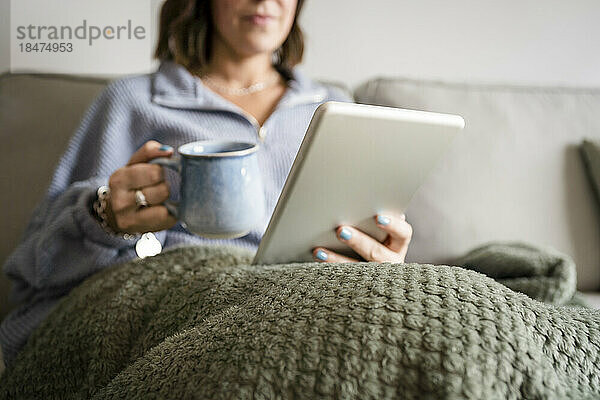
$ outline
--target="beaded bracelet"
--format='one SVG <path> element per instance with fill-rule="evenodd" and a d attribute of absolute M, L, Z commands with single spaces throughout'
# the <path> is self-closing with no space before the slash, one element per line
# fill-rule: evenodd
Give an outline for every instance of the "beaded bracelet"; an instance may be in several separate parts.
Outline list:
<path fill-rule="evenodd" d="M 93 210 L 98 221 L 104 231 L 113 236 L 117 236 L 126 240 L 134 240 L 138 238 L 141 234 L 133 234 L 121 232 L 115 232 L 108 224 L 108 219 L 106 211 L 110 194 L 110 190 L 108 186 L 100 186 L 97 190 L 97 194 L 96 198 L 93 203 Z"/>

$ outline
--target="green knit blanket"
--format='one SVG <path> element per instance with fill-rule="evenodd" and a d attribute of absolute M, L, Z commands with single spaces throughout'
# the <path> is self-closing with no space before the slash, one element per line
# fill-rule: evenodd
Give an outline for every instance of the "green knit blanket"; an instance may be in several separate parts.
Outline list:
<path fill-rule="evenodd" d="M 281 398 L 428 399 L 531 399 L 600 398 L 600 311 L 567 305 L 575 293 L 575 268 L 569 258 L 547 250 L 521 245 L 492 244 L 475 250 L 456 262 L 469 268 L 415 264 L 367 263 L 315 263 L 251 266 L 251 252 L 231 247 L 192 247 L 173 249 L 153 258 L 131 262 L 99 272 L 70 293 L 34 333 L 11 367 L 0 380 L 0 399 L 26 399 L 111 398 L 126 399 L 274 399 Z"/>

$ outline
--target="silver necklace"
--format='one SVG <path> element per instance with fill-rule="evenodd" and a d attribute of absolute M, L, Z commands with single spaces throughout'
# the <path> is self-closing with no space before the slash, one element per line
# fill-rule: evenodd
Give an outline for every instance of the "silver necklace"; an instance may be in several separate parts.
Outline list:
<path fill-rule="evenodd" d="M 247 87 L 239 88 L 233 88 L 229 86 L 221 85 L 208 75 L 203 76 L 200 79 L 209 86 L 223 93 L 233 96 L 243 96 L 255 93 L 263 90 L 275 84 L 279 79 L 279 74 L 275 74 L 271 79 L 255 83 Z"/>

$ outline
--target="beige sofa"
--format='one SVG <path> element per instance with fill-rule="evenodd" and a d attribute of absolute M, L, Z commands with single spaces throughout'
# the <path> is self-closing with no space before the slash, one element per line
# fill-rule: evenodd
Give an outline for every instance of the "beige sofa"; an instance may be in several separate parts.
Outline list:
<path fill-rule="evenodd" d="M 354 93 L 356 101 L 461 114 L 468 125 L 413 200 L 406 214 L 416 230 L 407 261 L 443 263 L 481 243 L 493 240 L 520 240 L 554 247 L 572 256 L 578 265 L 578 287 L 592 292 L 600 289 L 600 212 L 596 209 L 592 191 L 587 181 L 577 148 L 583 137 L 600 138 L 600 90 L 520 87 L 454 84 L 396 79 L 374 79 L 360 86 Z M 3 173 L 0 191 L 0 216 L 5 224 L 0 242 L 0 260 L 4 260 L 20 240 L 31 211 L 43 195 L 56 162 L 88 105 L 106 84 L 105 80 L 52 75 L 6 74 L 0 77 L 0 130 L 5 150 L 0 162 Z M 9 284 L 5 277 L 0 277 L 0 319 L 12 307 L 7 299 Z M 600 296 L 590 292 L 590 299 L 597 300 Z M 398 149 L 399 156 L 408 149 Z"/>

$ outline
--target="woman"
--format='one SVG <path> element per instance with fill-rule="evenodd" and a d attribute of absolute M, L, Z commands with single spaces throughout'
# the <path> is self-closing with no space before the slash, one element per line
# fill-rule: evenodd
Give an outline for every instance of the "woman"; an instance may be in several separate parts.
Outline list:
<path fill-rule="evenodd" d="M 49 313 L 58 300 L 86 278 L 103 268 L 136 257 L 136 243 L 141 239 L 136 232 L 153 232 L 162 249 L 183 244 L 227 243 L 256 249 L 262 236 L 314 110 L 326 100 L 350 101 L 342 92 L 313 83 L 294 67 L 301 61 L 303 50 L 302 34 L 296 22 L 304 0 L 167 0 L 162 8 L 159 39 L 156 56 L 162 63 L 154 74 L 120 79 L 110 84 L 90 107 L 58 165 L 44 201 L 39 205 L 28 227 L 24 240 L 7 261 L 4 272 L 15 281 L 14 300 L 21 304 L 0 325 L 0 344 L 7 366 L 12 362 L 32 331 Z M 231 240 L 207 240 L 186 232 L 161 204 L 178 189 L 168 184 L 162 168 L 147 161 L 173 154 L 173 147 L 192 140 L 227 139 L 262 142 L 258 155 L 267 203 L 267 217 L 262 225 L 243 238 Z M 366 260 L 382 262 L 403 262 L 411 236 L 411 228 L 402 215 L 373 216 L 379 227 L 389 233 L 383 244 L 350 226 L 335 227 L 338 237 Z M 323 248 L 316 248 L 313 253 L 317 261 L 355 261 Z"/>

